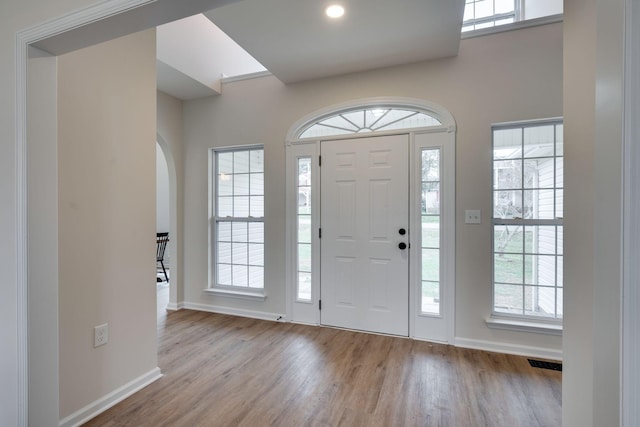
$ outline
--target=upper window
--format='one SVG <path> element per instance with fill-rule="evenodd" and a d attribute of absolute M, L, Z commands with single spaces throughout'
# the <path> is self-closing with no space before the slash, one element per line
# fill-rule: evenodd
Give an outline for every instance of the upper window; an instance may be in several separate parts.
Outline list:
<path fill-rule="evenodd" d="M 563 312 L 563 123 L 559 120 L 517 124 L 499 125 L 493 127 L 493 313 L 497 314 L 561 320 Z"/>
<path fill-rule="evenodd" d="M 466 0 L 463 21 L 462 32 L 477 30 L 515 23 L 515 22 L 529 20 L 554 15 L 562 14 L 563 10 L 563 0 Z"/>
<path fill-rule="evenodd" d="M 313 123 L 304 129 L 299 135 L 299 139 L 376 132 L 381 132 L 393 130 L 437 126 L 442 124 L 438 119 L 424 112 L 416 110 L 382 107 L 348 111 L 329 116 Z"/>
<path fill-rule="evenodd" d="M 243 149 L 234 150 L 213 151 L 215 170 L 214 176 L 215 184 L 213 229 L 214 233 L 213 239 L 214 287 L 229 287 L 245 290 L 262 290 L 264 286 L 264 165 L 262 148 Z"/>

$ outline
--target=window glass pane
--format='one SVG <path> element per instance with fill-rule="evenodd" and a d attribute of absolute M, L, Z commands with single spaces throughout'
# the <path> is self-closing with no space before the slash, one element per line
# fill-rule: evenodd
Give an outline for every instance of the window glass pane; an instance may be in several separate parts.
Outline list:
<path fill-rule="evenodd" d="M 556 257 L 552 255 L 539 255 L 534 259 L 535 271 L 535 281 L 530 283 L 543 286 L 556 286 Z"/>
<path fill-rule="evenodd" d="M 501 160 L 494 162 L 494 189 L 520 189 L 522 186 L 522 160 Z"/>
<path fill-rule="evenodd" d="M 554 190 L 525 190 L 524 195 L 525 208 L 524 211 L 524 218 L 539 219 L 551 219 L 555 218 L 554 211 L 554 205 L 555 201 L 554 196 Z"/>
<path fill-rule="evenodd" d="M 522 157 L 522 131 L 519 127 L 515 129 L 505 129 L 495 130 L 493 135 L 494 149 L 493 151 L 494 155 L 494 159 L 513 159 Z"/>
<path fill-rule="evenodd" d="M 439 182 L 427 182 L 422 184 L 422 213 L 427 214 L 436 215 L 440 213 L 440 201 Z"/>
<path fill-rule="evenodd" d="M 481 18 L 490 16 L 494 14 L 493 4 L 493 0 L 478 0 L 475 4 L 475 18 Z"/>
<path fill-rule="evenodd" d="M 298 214 L 311 214 L 311 187 L 299 187 L 298 190 Z"/>
<path fill-rule="evenodd" d="M 220 285 L 224 285 L 228 286 L 232 285 L 232 266 L 229 264 L 225 264 L 219 263 L 217 271 L 218 271 L 218 276 L 217 283 Z"/>
<path fill-rule="evenodd" d="M 233 195 L 233 175 L 224 174 L 220 174 L 218 177 L 218 196 L 229 196 Z"/>
<path fill-rule="evenodd" d="M 563 256 L 558 256 L 557 259 L 557 267 L 556 276 L 557 286 L 559 287 L 563 287 Z"/>
<path fill-rule="evenodd" d="M 556 291 L 557 295 L 556 300 L 557 304 L 557 308 L 556 310 L 558 319 L 563 317 L 563 288 L 557 288 Z"/>
<path fill-rule="evenodd" d="M 431 149 L 429 150 L 422 150 L 422 172 L 421 176 L 423 182 L 432 181 L 439 181 L 440 173 L 439 175 L 440 167 L 440 149 L 435 150 Z"/>
<path fill-rule="evenodd" d="M 247 223 L 243 222 L 232 222 L 232 242 L 247 242 Z"/>
<path fill-rule="evenodd" d="M 524 259 L 523 255 L 513 254 L 508 254 L 496 253 L 494 256 L 494 278 L 495 282 L 520 284 L 524 282 Z"/>
<path fill-rule="evenodd" d="M 341 114 L 343 118 L 351 123 L 358 129 L 365 127 L 365 115 L 364 111 L 354 111 L 356 112 L 352 112 Z"/>
<path fill-rule="evenodd" d="M 494 228 L 494 251 L 497 253 L 522 253 L 523 249 L 523 233 L 522 226 L 518 225 L 496 225 Z"/>
<path fill-rule="evenodd" d="M 500 312 L 514 314 L 523 314 L 523 286 L 519 285 L 512 285 L 496 283 L 494 289 L 494 305 L 495 311 Z"/>
<path fill-rule="evenodd" d="M 542 126 L 532 126 L 524 128 L 524 157 L 547 157 L 555 155 L 554 138 L 554 125 L 546 125 Z"/>
<path fill-rule="evenodd" d="M 298 215 L 298 241 L 304 243 L 311 243 L 311 215 Z"/>
<path fill-rule="evenodd" d="M 495 12 L 496 14 L 500 14 L 510 12 L 514 12 L 515 8 L 514 0 L 495 0 Z"/>
<path fill-rule="evenodd" d="M 298 300 L 305 301 L 311 301 L 311 273 L 303 272 L 298 272 L 298 283 L 297 296 Z"/>
<path fill-rule="evenodd" d="M 233 216 L 233 197 L 219 197 L 217 205 L 218 212 L 218 216 L 223 217 Z"/>
<path fill-rule="evenodd" d="M 564 190 L 560 189 L 555 191 L 556 201 L 556 209 L 555 216 L 558 218 L 563 218 L 563 191 Z"/>
<path fill-rule="evenodd" d="M 250 193 L 248 194 L 255 195 L 264 195 L 264 173 L 254 173 L 250 175 Z"/>
<path fill-rule="evenodd" d="M 312 265 L 311 250 L 312 249 L 310 244 L 298 244 L 298 271 L 311 272 Z"/>
<path fill-rule="evenodd" d="M 440 255 L 439 249 L 422 249 L 422 281 L 439 281 Z"/>
<path fill-rule="evenodd" d="M 248 225 L 248 241 L 252 243 L 263 243 L 264 239 L 264 224 L 261 222 L 249 222 Z"/>
<path fill-rule="evenodd" d="M 249 215 L 252 217 L 257 218 L 264 217 L 264 196 L 251 196 L 250 199 L 250 205 L 251 203 Z"/>
<path fill-rule="evenodd" d="M 249 278 L 248 279 L 248 286 L 252 288 L 264 288 L 264 267 L 249 266 L 248 269 Z"/>
<path fill-rule="evenodd" d="M 563 159 L 562 157 L 558 157 L 557 159 L 556 157 L 556 187 L 561 188 L 563 187 L 563 174 L 564 168 Z"/>
<path fill-rule="evenodd" d="M 558 226 L 557 229 L 557 250 L 558 254 L 563 254 L 563 226 Z"/>
<path fill-rule="evenodd" d="M 218 168 L 217 170 L 218 174 L 223 174 L 228 175 L 233 174 L 233 152 L 220 152 L 217 154 L 218 162 Z"/>
<path fill-rule="evenodd" d="M 556 125 L 556 155 L 559 156 L 563 156 L 563 124 L 560 124 Z"/>
<path fill-rule="evenodd" d="M 264 171 L 264 150 L 262 149 L 250 150 L 250 167 L 249 171 L 252 173 L 258 173 Z"/>
<path fill-rule="evenodd" d="M 231 247 L 232 247 L 231 243 L 218 242 L 218 254 L 217 258 L 219 263 L 230 263 L 232 262 L 231 255 Z"/>
<path fill-rule="evenodd" d="M 218 222 L 218 232 L 217 237 L 218 241 L 222 241 L 229 242 L 231 241 L 231 231 L 232 223 L 230 222 Z"/>
<path fill-rule="evenodd" d="M 536 270 L 534 268 L 537 259 L 535 255 L 524 255 L 524 279 L 525 277 L 524 283 L 529 284 L 536 284 L 537 280 Z"/>
<path fill-rule="evenodd" d="M 233 281 L 233 285 L 235 286 L 248 287 L 248 267 L 244 265 L 233 265 L 232 267 Z"/>
<path fill-rule="evenodd" d="M 421 306 L 421 312 L 429 314 L 440 314 L 440 286 L 439 282 L 427 281 L 422 281 Z"/>
<path fill-rule="evenodd" d="M 522 191 L 494 191 L 494 218 L 510 219 L 515 218 L 522 218 Z"/>
<path fill-rule="evenodd" d="M 249 174 L 235 174 L 234 177 L 234 185 L 233 187 L 234 195 L 238 196 L 243 195 L 249 195 Z"/>
<path fill-rule="evenodd" d="M 556 293 L 555 288 L 535 287 L 527 286 L 525 289 L 525 314 L 527 315 L 543 317 L 555 317 Z"/>
<path fill-rule="evenodd" d="M 248 265 L 248 245 L 245 243 L 232 243 L 232 260 L 233 264 L 237 264 Z"/>
<path fill-rule="evenodd" d="M 232 154 L 234 154 L 234 174 L 249 173 L 249 158 L 250 152 L 245 150 L 243 151 L 236 151 Z"/>
<path fill-rule="evenodd" d="M 238 217 L 249 217 L 249 196 L 237 196 L 232 199 L 234 199 L 234 203 L 233 216 Z"/>
<path fill-rule="evenodd" d="M 422 248 L 440 248 L 440 216 L 422 216 Z"/>
<path fill-rule="evenodd" d="M 264 266 L 264 244 L 248 244 L 248 264 L 255 266 Z"/>

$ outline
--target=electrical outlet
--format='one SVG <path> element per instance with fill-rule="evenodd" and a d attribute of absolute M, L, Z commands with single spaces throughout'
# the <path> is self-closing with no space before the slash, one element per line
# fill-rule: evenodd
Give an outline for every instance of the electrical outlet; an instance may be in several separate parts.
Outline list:
<path fill-rule="evenodd" d="M 470 224 L 479 224 L 481 223 L 481 219 L 480 210 L 465 210 L 465 223 Z"/>
<path fill-rule="evenodd" d="M 107 323 L 94 327 L 94 348 L 107 344 L 108 340 L 108 324 Z"/>

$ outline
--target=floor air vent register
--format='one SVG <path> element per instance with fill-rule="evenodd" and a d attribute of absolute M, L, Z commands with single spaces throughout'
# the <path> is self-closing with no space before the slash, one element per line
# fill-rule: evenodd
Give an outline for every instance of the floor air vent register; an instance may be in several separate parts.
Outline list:
<path fill-rule="evenodd" d="M 543 361 L 542 360 L 528 359 L 529 364 L 533 367 L 558 371 L 562 371 L 562 363 Z"/>

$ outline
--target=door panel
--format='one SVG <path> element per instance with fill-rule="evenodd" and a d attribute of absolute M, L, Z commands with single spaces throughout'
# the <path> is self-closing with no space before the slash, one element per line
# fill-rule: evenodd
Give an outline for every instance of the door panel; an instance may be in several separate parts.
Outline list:
<path fill-rule="evenodd" d="M 408 151 L 409 139 L 408 134 L 321 142 L 321 151 L 323 162 L 321 172 L 321 213 L 322 225 L 321 254 L 321 297 L 322 301 L 321 324 L 398 335 L 408 336 L 408 319 L 409 261 L 408 250 L 398 249 L 399 242 L 408 243 L 408 235 L 399 235 L 399 228 L 408 229 Z"/>

